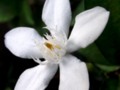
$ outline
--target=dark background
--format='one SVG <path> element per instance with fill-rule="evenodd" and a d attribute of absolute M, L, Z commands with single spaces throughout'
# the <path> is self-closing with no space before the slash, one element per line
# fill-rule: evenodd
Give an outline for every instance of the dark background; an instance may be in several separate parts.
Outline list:
<path fill-rule="evenodd" d="M 70 0 L 73 15 L 73 19 L 71 23 L 71 29 L 73 28 L 75 16 L 79 13 L 87 9 L 93 8 L 95 6 L 101 6 L 105 8 L 110 11 L 110 17 L 107 25 L 104 31 L 100 37 L 92 44 L 89 47 L 85 48 L 73 53 L 76 56 L 86 62 L 89 71 L 90 83 L 90 90 L 120 90 L 120 0 L 84 0 L 86 1 L 78 0 Z M 11 29 L 15 27 L 22 26 L 32 27 L 39 31 L 41 35 L 42 34 L 46 31 L 41 28 L 45 26 L 44 25 L 41 19 L 42 8 L 44 3 L 44 0 L 0 0 L 0 90 L 13 90 L 15 84 L 20 74 L 26 69 L 34 66 L 37 65 L 33 60 L 23 59 L 16 57 L 13 55 L 5 48 L 4 43 L 4 34 Z M 59 69 L 58 71 L 46 90 L 58 90 L 59 78 Z"/>

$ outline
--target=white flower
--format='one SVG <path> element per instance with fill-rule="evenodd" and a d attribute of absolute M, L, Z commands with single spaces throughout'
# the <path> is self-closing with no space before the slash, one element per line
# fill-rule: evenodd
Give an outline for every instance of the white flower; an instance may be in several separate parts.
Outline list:
<path fill-rule="evenodd" d="M 18 81 L 15 87 L 15 90 L 44 90 L 47 86 L 52 78 L 55 74 L 57 70 L 57 69 L 59 65 L 60 71 L 60 81 L 59 90 L 87 90 L 89 89 L 89 85 L 88 72 L 86 66 L 86 64 L 77 58 L 70 54 L 70 53 L 75 51 L 81 48 L 85 48 L 86 47 L 90 44 L 95 41 L 102 32 L 105 27 L 108 20 L 109 14 L 110 13 L 103 8 L 101 7 L 96 7 L 92 9 L 85 11 L 77 16 L 76 19 L 75 24 L 71 33 L 68 39 L 67 40 L 69 27 L 70 26 L 71 16 L 71 10 L 69 2 L 69 0 L 46 0 L 43 10 L 42 18 L 45 24 L 46 24 L 46 28 L 50 31 L 51 35 L 45 35 L 45 38 L 40 36 L 33 28 L 21 27 L 15 28 L 8 32 L 5 36 L 5 44 L 8 49 L 15 55 L 19 57 L 24 58 L 32 59 L 39 64 L 39 65 L 33 68 L 27 70 L 23 72 Z M 40 61 L 41 57 L 45 59 L 45 61 Z"/>

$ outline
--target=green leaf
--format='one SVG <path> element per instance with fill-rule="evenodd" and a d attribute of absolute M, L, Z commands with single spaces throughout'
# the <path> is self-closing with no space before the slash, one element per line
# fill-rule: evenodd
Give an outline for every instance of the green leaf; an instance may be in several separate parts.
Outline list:
<path fill-rule="evenodd" d="M 83 11 L 85 10 L 84 7 L 84 0 L 81 0 L 77 7 L 76 8 L 73 12 L 72 15 L 73 13 L 73 19 L 71 25 L 74 25 L 75 21 L 75 19 L 76 15 L 77 15 Z"/>
<path fill-rule="evenodd" d="M 78 5 L 73 14 L 73 18 L 74 17 L 78 14 L 85 10 L 84 0 L 81 0 L 81 1 Z"/>
<path fill-rule="evenodd" d="M 6 22 L 9 21 L 14 18 L 16 14 L 12 9 L 10 6 L 7 6 L 3 4 L 0 4 L 0 23 Z"/>
<path fill-rule="evenodd" d="M 32 13 L 28 0 L 24 0 L 22 4 L 22 5 L 21 9 L 22 7 L 21 12 L 20 16 L 21 14 L 20 18 L 21 16 L 21 23 L 25 23 L 24 22 L 30 25 L 34 25 L 34 21 L 32 15 Z"/>
<path fill-rule="evenodd" d="M 120 66 L 113 66 L 103 65 L 97 64 L 98 67 L 102 70 L 106 72 L 112 72 L 117 70 L 120 69 Z"/>
<path fill-rule="evenodd" d="M 85 58 L 86 56 L 86 59 L 90 62 L 92 62 L 98 64 L 109 65 L 111 64 L 107 61 L 98 48 L 94 42 L 93 44 L 92 44 L 86 48 L 82 49 L 79 50 L 80 54 L 82 54 Z"/>

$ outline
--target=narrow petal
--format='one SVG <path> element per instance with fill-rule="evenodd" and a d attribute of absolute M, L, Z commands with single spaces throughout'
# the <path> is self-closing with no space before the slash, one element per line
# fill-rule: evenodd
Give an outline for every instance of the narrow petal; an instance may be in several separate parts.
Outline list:
<path fill-rule="evenodd" d="M 32 58 L 32 57 L 36 58 L 40 58 L 42 57 L 41 55 L 41 51 L 39 49 L 39 44 L 42 40 L 42 39 L 39 35 L 33 28 L 23 27 L 17 27 L 19 28 L 15 28 L 11 30 L 7 33 L 6 32 L 5 39 L 5 46 L 15 55 L 22 58 Z"/>
<path fill-rule="evenodd" d="M 69 39 L 68 42 L 68 51 L 71 52 L 72 52 L 80 48 L 84 48 L 88 46 L 90 44 L 94 42 L 100 35 L 104 29 L 108 21 L 109 15 L 109 11 L 106 11 L 104 8 L 100 7 L 95 7 L 95 8 L 85 11 L 82 13 L 78 15 L 77 14 L 75 25 L 73 29 Z"/>
<path fill-rule="evenodd" d="M 85 63 L 80 61 L 80 60 L 75 57 L 71 55 L 66 55 L 63 59 L 61 63 L 60 64 L 60 83 L 59 90 L 89 90 L 89 81 L 87 68 Z"/>
<path fill-rule="evenodd" d="M 71 16 L 71 10 L 69 0 L 46 0 L 44 5 L 42 17 L 43 20 L 47 26 L 48 27 L 52 29 L 62 30 L 67 34 L 68 34 L 69 26 L 70 26 Z"/>
<path fill-rule="evenodd" d="M 58 66 L 57 64 L 52 64 L 48 65 L 39 65 L 33 68 L 29 69 L 28 69 L 22 73 L 20 77 L 19 78 L 19 79 L 16 85 L 14 90 L 45 90 L 45 89 L 48 85 L 50 81 L 53 77 L 55 74 L 57 70 Z"/>

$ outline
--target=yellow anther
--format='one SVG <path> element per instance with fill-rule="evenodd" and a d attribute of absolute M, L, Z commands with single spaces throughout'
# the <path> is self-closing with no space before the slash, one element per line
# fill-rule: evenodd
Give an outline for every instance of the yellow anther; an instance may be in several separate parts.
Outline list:
<path fill-rule="evenodd" d="M 51 43 L 47 42 L 45 42 L 45 46 L 51 50 L 55 49 L 54 48 L 54 47 Z"/>

